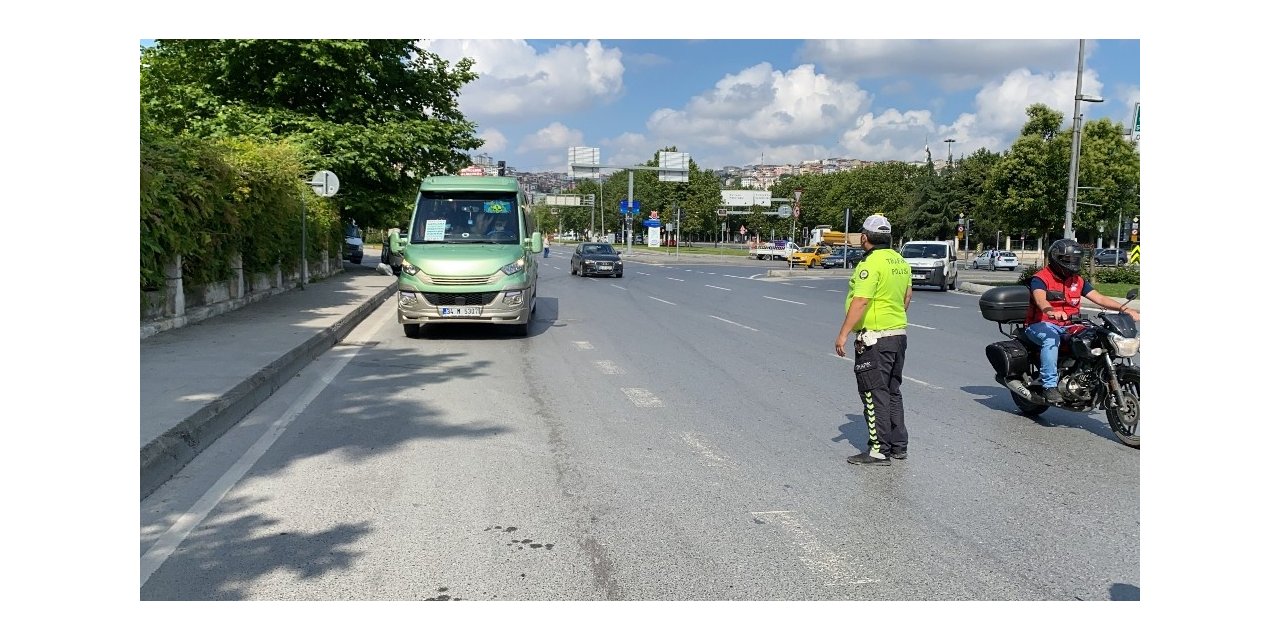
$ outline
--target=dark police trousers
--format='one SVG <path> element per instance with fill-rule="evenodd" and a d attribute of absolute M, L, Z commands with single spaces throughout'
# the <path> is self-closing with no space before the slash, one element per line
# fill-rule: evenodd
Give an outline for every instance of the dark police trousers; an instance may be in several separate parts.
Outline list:
<path fill-rule="evenodd" d="M 863 349 L 855 358 L 855 369 L 858 391 L 864 406 L 864 417 L 868 425 L 869 435 L 868 448 L 883 455 L 906 452 L 908 439 L 904 418 L 904 409 L 900 390 L 906 350 L 906 335 L 880 337 L 873 345 Z M 861 343 L 856 343 L 854 348 L 862 348 Z"/>

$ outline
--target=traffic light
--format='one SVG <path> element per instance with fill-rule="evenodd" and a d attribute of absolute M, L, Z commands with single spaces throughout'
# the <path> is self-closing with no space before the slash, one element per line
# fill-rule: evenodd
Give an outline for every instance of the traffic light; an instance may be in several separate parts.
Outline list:
<path fill-rule="evenodd" d="M 506 176 L 506 162 L 503 160 L 499 160 L 497 164 L 498 168 L 498 176 Z"/>

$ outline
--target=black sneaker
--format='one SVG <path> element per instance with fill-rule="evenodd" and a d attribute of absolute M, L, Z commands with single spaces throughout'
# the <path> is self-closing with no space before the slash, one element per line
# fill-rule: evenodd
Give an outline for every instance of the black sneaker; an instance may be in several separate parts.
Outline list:
<path fill-rule="evenodd" d="M 888 458 L 879 458 L 871 456 L 869 453 L 861 453 L 847 458 L 847 463 L 854 464 L 880 466 L 889 466 L 891 463 Z"/>
<path fill-rule="evenodd" d="M 907 460 L 907 451 L 900 451 L 898 452 L 891 452 L 889 455 L 891 458 L 899 460 Z"/>
<path fill-rule="evenodd" d="M 1061 404 L 1063 401 L 1063 397 L 1059 391 L 1055 388 L 1051 388 L 1044 391 L 1044 397 L 1050 404 Z"/>

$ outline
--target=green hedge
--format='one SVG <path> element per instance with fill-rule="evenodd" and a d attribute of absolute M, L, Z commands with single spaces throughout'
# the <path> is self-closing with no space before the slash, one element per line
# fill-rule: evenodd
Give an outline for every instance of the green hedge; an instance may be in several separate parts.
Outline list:
<path fill-rule="evenodd" d="M 188 136 L 172 136 L 144 125 L 140 141 L 140 285 L 143 290 L 156 290 L 164 285 L 163 268 L 174 256 L 182 255 L 184 286 L 196 286 L 231 278 L 231 257 L 240 250 L 247 273 L 268 272 L 278 263 L 296 262 L 301 248 L 301 209 L 306 200 L 308 256 L 317 260 L 325 247 L 333 258 L 341 251 L 342 230 L 334 203 L 315 195 L 304 182 L 309 175 L 301 148 L 284 140 L 268 142 L 245 139 L 206 140 Z"/>
<path fill-rule="evenodd" d="M 1138 267 L 1127 265 L 1119 266 L 1095 267 L 1092 274 L 1084 274 L 1091 283 L 1107 283 L 1140 285 L 1140 271 Z M 1041 267 L 1035 266 L 1029 266 L 1024 268 L 1017 282 L 1021 284 L 1029 284 L 1032 277 L 1038 272 Z"/>

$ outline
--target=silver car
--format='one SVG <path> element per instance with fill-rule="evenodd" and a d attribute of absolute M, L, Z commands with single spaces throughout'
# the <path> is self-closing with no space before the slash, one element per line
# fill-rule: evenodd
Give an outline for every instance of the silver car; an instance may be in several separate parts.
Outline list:
<path fill-rule="evenodd" d="M 992 270 L 1007 269 L 1011 271 L 1017 270 L 1019 266 L 1019 261 L 1015 253 L 1008 251 L 991 252 L 994 254 L 991 258 L 990 266 Z"/>

